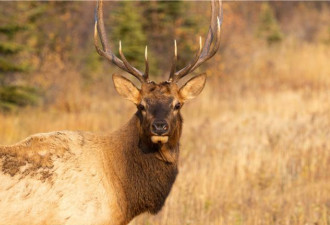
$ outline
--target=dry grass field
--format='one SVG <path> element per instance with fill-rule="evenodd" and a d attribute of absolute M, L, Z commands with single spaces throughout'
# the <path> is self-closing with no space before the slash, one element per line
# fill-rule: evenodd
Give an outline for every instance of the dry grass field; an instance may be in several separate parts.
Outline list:
<path fill-rule="evenodd" d="M 207 74 L 212 74 L 204 91 L 194 102 L 189 103 L 182 109 L 185 122 L 181 146 L 180 173 L 163 210 L 156 216 L 145 214 L 132 221 L 131 225 L 219 225 L 223 224 L 232 225 L 284 224 L 289 225 L 330 225 L 330 51 L 327 45 L 294 44 L 287 41 L 278 47 L 259 51 L 252 56 L 250 62 L 229 74 L 219 74 L 219 65 L 211 65 Z M 133 115 L 135 109 L 132 104 L 123 100 L 111 89 L 110 96 L 94 96 L 89 93 L 85 93 L 79 96 L 69 91 L 67 98 L 71 98 L 71 104 L 78 106 L 76 110 L 63 110 L 59 107 L 37 108 L 29 108 L 13 114 L 0 114 L 0 144 L 13 143 L 34 133 L 65 129 L 70 130 L 86 130 L 98 132 L 108 132 L 116 129 Z"/>

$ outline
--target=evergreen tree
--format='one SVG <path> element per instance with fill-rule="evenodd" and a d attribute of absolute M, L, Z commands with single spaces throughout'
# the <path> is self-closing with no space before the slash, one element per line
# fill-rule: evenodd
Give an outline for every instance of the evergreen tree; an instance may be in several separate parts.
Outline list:
<path fill-rule="evenodd" d="M 200 32 L 200 26 L 198 22 L 199 16 L 191 13 L 191 7 L 202 3 L 197 3 L 185 2 L 180 0 L 181 1 L 153 1 L 140 3 L 144 10 L 144 27 L 152 44 L 152 48 L 156 53 L 158 61 L 157 64 L 157 68 L 159 68 L 164 72 L 168 73 L 170 69 L 173 52 L 173 42 L 176 38 L 178 45 L 178 56 L 177 69 L 181 68 L 187 64 L 191 60 L 195 53 L 198 45 L 197 39 L 198 35 L 195 34 Z"/>
<path fill-rule="evenodd" d="M 281 41 L 283 37 L 283 35 L 281 31 L 277 21 L 274 15 L 274 13 L 271 7 L 268 2 L 264 2 L 261 7 L 260 19 L 260 23 L 258 31 L 258 35 L 263 38 L 265 38 L 268 43 L 269 44 L 271 44 Z"/>
<path fill-rule="evenodd" d="M 146 35 L 143 30 L 142 23 L 143 19 L 141 14 L 136 11 L 137 3 L 135 2 L 120 2 L 115 12 L 113 12 L 111 24 L 112 22 L 112 28 L 110 38 L 112 42 L 113 50 L 118 54 L 118 43 L 121 39 L 122 44 L 122 48 L 126 58 L 134 67 L 139 68 L 142 72 L 144 68 L 144 53 L 146 42 Z M 118 41 L 117 43 L 114 42 Z"/>
<path fill-rule="evenodd" d="M 30 11 L 26 11 L 29 7 L 29 3 L 15 3 L 15 4 L 8 2 L 5 7 L 1 7 L 0 36 L 0 110 L 8 111 L 13 109 L 17 106 L 25 106 L 31 104 L 35 104 L 37 101 L 37 93 L 34 88 L 22 85 L 18 81 L 18 75 L 28 73 L 31 68 L 27 52 L 29 52 L 29 47 L 27 43 L 26 34 L 29 29 L 29 25 Z"/>

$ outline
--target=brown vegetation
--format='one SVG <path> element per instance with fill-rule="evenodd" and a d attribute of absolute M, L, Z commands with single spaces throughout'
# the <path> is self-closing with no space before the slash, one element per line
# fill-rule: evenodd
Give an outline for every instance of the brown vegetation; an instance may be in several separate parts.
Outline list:
<path fill-rule="evenodd" d="M 187 122 L 184 124 L 180 172 L 165 208 L 157 218 L 145 216 L 137 219 L 134 224 L 223 224 L 330 224 L 330 150 L 330 128 L 329 79 L 330 69 L 327 63 L 329 52 L 322 47 L 313 47 L 306 45 L 297 51 L 289 48 L 281 49 L 284 53 L 279 57 L 272 51 L 264 55 L 253 64 L 249 70 L 241 73 L 236 77 L 225 77 L 216 85 L 208 84 L 207 89 L 197 101 L 185 108 L 183 116 Z M 272 74 L 264 63 L 265 59 L 273 59 Z M 313 59 L 301 60 L 307 55 L 313 55 Z M 263 76 L 262 80 L 255 76 Z"/>

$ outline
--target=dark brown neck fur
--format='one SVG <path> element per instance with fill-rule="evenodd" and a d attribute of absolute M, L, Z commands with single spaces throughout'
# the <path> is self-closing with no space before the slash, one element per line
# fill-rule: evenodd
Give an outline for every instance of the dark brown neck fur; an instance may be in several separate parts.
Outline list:
<path fill-rule="evenodd" d="M 118 181 L 117 185 L 121 186 L 122 194 L 121 198 L 127 203 L 123 210 L 130 220 L 136 216 L 146 211 L 154 214 L 161 210 L 176 178 L 178 171 L 177 167 L 179 151 L 179 141 L 181 133 L 181 120 L 175 132 L 169 139 L 168 143 L 162 145 L 154 144 L 140 136 L 140 121 L 136 115 L 123 127 L 119 131 L 115 132 L 116 139 L 120 138 L 121 143 L 116 143 L 117 147 L 114 154 L 118 156 L 113 158 L 119 161 L 109 160 L 114 165 L 109 165 L 116 174 L 116 178 Z M 174 160 L 173 162 L 169 162 L 159 159 L 158 155 L 160 150 L 169 151 Z"/>

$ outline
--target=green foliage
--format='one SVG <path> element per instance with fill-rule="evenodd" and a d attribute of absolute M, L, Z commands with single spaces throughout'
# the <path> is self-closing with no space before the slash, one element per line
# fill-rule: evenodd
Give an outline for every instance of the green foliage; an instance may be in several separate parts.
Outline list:
<path fill-rule="evenodd" d="M 0 43 L 0 53 L 5 54 L 15 54 L 19 52 L 23 49 L 23 46 L 22 45 L 18 45 L 15 43 L 7 42 L 3 42 L 5 43 Z"/>
<path fill-rule="evenodd" d="M 0 33 L 8 37 L 2 37 L 0 40 L 1 40 L 0 45 L 0 72 L 4 73 L 11 72 L 23 72 L 26 70 L 27 66 L 17 62 L 18 54 L 25 48 L 23 47 L 24 46 L 11 41 L 14 39 L 15 35 L 21 31 L 23 30 L 19 29 L 15 29 L 19 26 L 13 25 L 12 28 L 8 25 L 4 25 L 6 26 L 0 26 L 0 30 L 3 30 Z"/>
<path fill-rule="evenodd" d="M 198 25 L 198 15 L 192 15 L 186 12 L 190 12 L 189 7 L 192 5 L 182 1 L 171 1 L 169 2 L 159 2 L 160 5 L 163 5 L 164 21 L 161 22 L 164 23 L 164 29 L 173 31 L 170 35 L 172 40 L 176 39 L 177 41 L 179 53 L 178 57 L 177 68 L 181 68 L 186 65 L 192 58 L 194 56 L 198 41 L 196 42 L 200 28 Z M 169 49 L 173 49 L 173 44 L 171 41 L 170 44 Z M 172 53 L 172 51 L 169 52 Z"/>
<path fill-rule="evenodd" d="M 181 1 L 168 1 L 170 2 L 164 1 L 159 1 L 154 8 L 157 12 L 165 26 L 168 25 L 165 23 L 173 23 L 172 26 L 183 14 L 183 9 L 184 11 L 183 2 Z"/>
<path fill-rule="evenodd" d="M 2 74 L 2 78 L 3 77 L 7 75 L 11 75 L 8 73 L 17 72 L 24 72 L 28 70 L 28 66 L 24 65 L 25 64 L 17 65 L 15 62 L 9 61 L 4 58 L 0 57 L 0 74 Z M 0 79 L 0 83 L 2 83 L 1 81 Z M 1 80 L 1 75 L 0 78 Z M 7 73 L 9 74 L 6 74 Z"/>
<path fill-rule="evenodd" d="M 281 31 L 277 21 L 274 15 L 274 13 L 268 2 L 264 2 L 261 7 L 261 11 L 259 21 L 260 19 L 260 23 L 258 31 L 258 36 L 264 38 L 269 43 L 267 44 L 271 44 L 279 42 L 283 39 L 283 35 Z"/>
<path fill-rule="evenodd" d="M 31 47 L 27 43 L 31 35 L 32 37 L 31 27 L 32 27 L 29 19 L 32 14 L 30 13 L 29 9 L 31 3 L 22 3 L 22 2 L 15 4 L 9 2 L 5 7 L 0 9 L 1 14 L 3 15 L 0 19 L 0 95 L 0 110 L 10 111 L 16 107 L 22 107 L 28 105 L 34 105 L 37 101 L 37 92 L 31 87 L 15 85 L 20 76 L 21 75 L 30 71 L 31 65 L 29 56 Z"/>
<path fill-rule="evenodd" d="M 102 59 L 94 49 L 93 47 L 92 51 L 88 52 L 84 56 L 83 60 L 84 64 L 84 68 L 81 73 L 84 79 L 86 87 L 93 83 L 93 81 L 99 76 L 97 76 L 102 70 Z"/>
<path fill-rule="evenodd" d="M 155 52 L 154 54 L 157 56 L 155 60 L 157 64 L 156 67 L 165 72 L 169 72 L 173 53 L 173 40 L 176 39 L 178 44 L 178 52 L 179 50 L 177 68 L 181 68 L 188 63 L 194 55 L 196 48 L 196 42 L 200 28 L 198 23 L 199 15 L 193 14 L 191 13 L 190 8 L 193 4 L 182 1 L 152 1 L 146 2 L 139 3 L 144 10 L 144 18 L 145 18 L 143 27 L 148 35 L 148 39 L 152 48 Z"/>
<path fill-rule="evenodd" d="M 0 26 L 0 33 L 7 35 L 10 39 L 11 38 L 18 32 L 27 29 L 25 28 L 27 27 L 16 24 L 5 24 Z"/>
<path fill-rule="evenodd" d="M 120 2 L 117 10 L 114 12 L 112 24 L 114 26 L 111 32 L 112 36 L 111 40 L 121 40 L 122 44 L 122 48 L 126 58 L 130 63 L 134 64 L 135 67 L 144 68 L 144 47 L 146 44 L 146 35 L 143 30 L 141 21 L 143 20 L 141 13 L 140 15 L 136 10 L 136 2 Z M 118 46 L 117 49 L 117 56 L 118 54 Z"/>
<path fill-rule="evenodd" d="M 17 108 L 18 107 L 23 107 L 29 105 L 33 105 L 37 104 L 39 98 L 39 94 L 36 89 L 30 87 L 20 86 L 11 85 L 9 86 L 0 86 L 0 110 L 3 111 L 11 111 Z"/>

